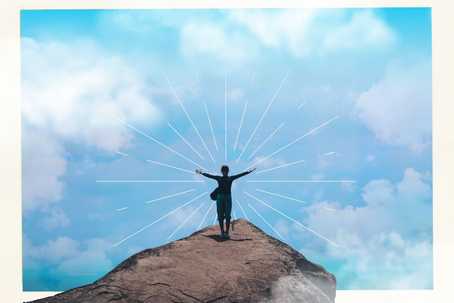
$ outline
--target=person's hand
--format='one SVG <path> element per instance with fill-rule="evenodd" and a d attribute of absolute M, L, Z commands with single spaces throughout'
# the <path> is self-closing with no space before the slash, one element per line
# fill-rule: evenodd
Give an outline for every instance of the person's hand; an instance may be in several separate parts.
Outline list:
<path fill-rule="evenodd" d="M 197 169 L 195 170 L 196 174 L 200 174 L 203 172 L 199 169 Z"/>

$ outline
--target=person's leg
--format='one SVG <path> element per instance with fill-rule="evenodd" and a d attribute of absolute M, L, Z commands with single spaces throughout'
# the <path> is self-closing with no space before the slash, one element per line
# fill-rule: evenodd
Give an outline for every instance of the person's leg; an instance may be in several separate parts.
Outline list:
<path fill-rule="evenodd" d="M 231 217 L 231 213 L 232 205 L 231 195 L 227 195 L 224 202 L 225 202 L 225 209 L 226 227 L 226 231 L 227 237 L 229 234 Z"/>
<path fill-rule="evenodd" d="M 221 233 L 221 235 L 224 235 L 224 218 L 223 211 L 224 213 L 223 206 L 222 195 L 218 193 L 216 203 L 217 209 L 217 213 L 219 225 Z"/>

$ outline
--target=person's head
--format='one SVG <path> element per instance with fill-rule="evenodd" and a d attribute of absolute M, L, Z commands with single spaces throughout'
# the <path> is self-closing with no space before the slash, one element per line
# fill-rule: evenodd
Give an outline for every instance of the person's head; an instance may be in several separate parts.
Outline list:
<path fill-rule="evenodd" d="M 223 176 L 227 176 L 229 172 L 229 167 L 227 165 L 223 165 L 221 168 L 221 172 Z"/>

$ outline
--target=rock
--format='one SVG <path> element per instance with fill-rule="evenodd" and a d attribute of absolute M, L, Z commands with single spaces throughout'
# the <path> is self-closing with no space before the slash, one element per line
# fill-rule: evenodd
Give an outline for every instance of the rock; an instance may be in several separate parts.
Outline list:
<path fill-rule="evenodd" d="M 230 240 L 224 240 L 218 237 L 219 228 L 215 226 L 208 227 L 180 240 L 155 248 L 145 250 L 130 257 L 100 279 L 91 284 L 70 290 L 51 297 L 33 301 L 37 303 L 52 303 L 63 302 L 80 303 L 84 302 L 97 303 L 113 302 L 122 303 L 165 303 L 169 302 L 194 303 L 234 303 L 258 302 L 263 303 L 317 303 L 325 303 L 334 302 L 336 285 L 335 277 L 320 266 L 310 262 L 301 254 L 284 243 L 269 236 L 254 225 L 245 220 L 235 220 L 235 227 Z"/>

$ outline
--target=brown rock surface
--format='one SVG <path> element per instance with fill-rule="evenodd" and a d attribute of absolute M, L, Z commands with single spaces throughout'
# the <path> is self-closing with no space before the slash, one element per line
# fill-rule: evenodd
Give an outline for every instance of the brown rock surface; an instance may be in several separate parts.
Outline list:
<path fill-rule="evenodd" d="M 214 226 L 208 227 L 182 239 L 160 247 L 145 250 L 128 258 L 109 273 L 94 283 L 67 291 L 54 296 L 34 301 L 41 303 L 69 302 L 76 303 L 86 302 L 97 303 L 111 302 L 124 303 L 159 303 L 175 302 L 188 303 L 213 302 L 222 303 L 271 302 L 287 303 L 294 302 L 323 303 L 334 302 L 336 281 L 334 276 L 324 270 L 321 266 L 311 263 L 304 256 L 287 245 L 269 236 L 252 224 L 244 220 L 235 220 L 235 227 L 230 240 L 221 240 L 218 236 L 218 228 Z"/>

